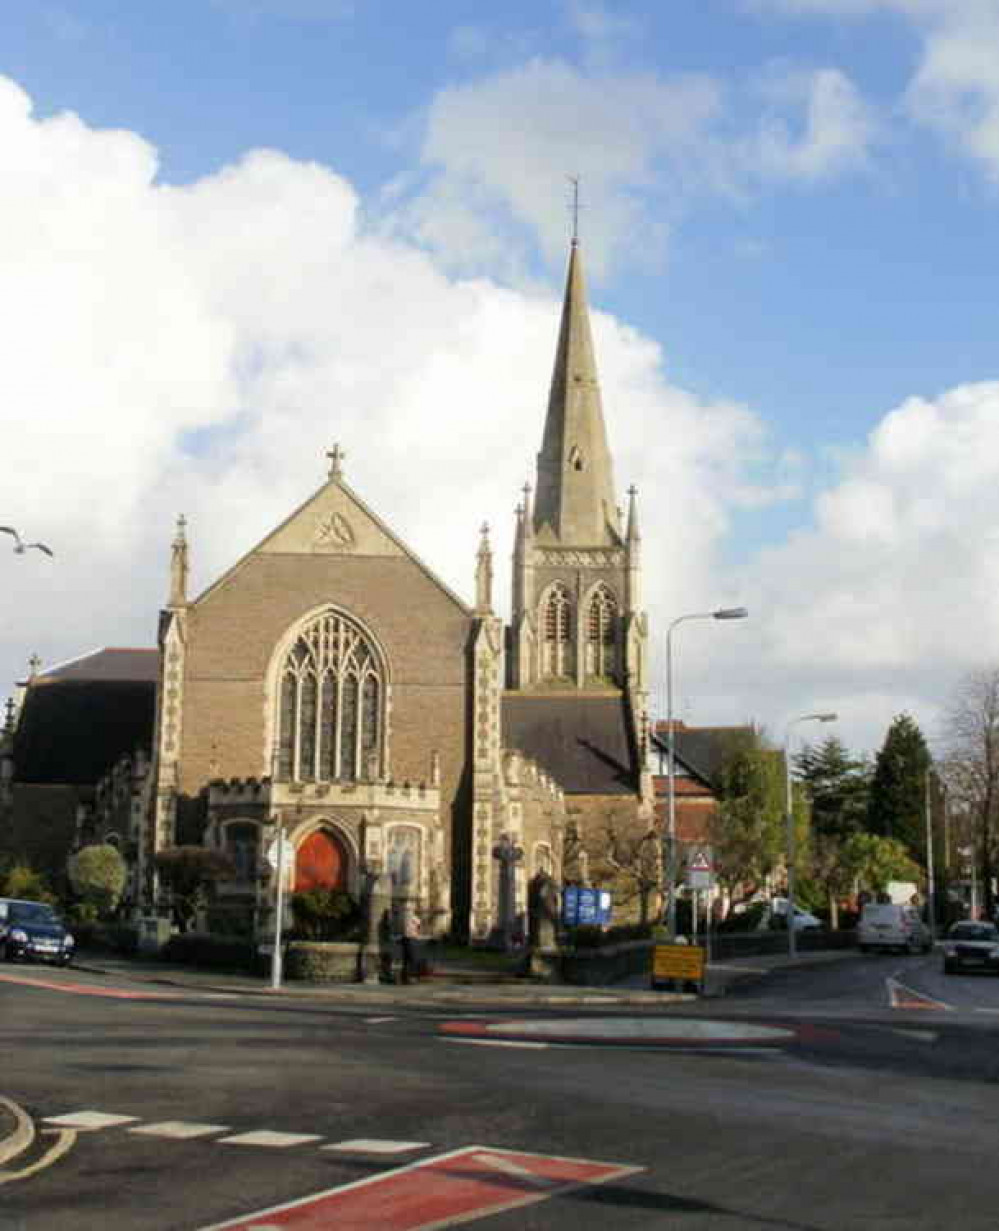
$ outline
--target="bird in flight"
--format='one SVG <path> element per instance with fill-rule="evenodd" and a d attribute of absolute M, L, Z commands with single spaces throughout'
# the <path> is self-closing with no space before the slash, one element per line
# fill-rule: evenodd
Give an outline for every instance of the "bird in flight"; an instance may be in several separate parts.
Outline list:
<path fill-rule="evenodd" d="M 14 539 L 14 551 L 18 554 L 22 554 L 30 549 L 37 549 L 52 557 L 54 554 L 48 546 L 40 542 L 24 543 L 16 529 L 8 526 L 0 526 L 0 531 L 11 535 Z"/>

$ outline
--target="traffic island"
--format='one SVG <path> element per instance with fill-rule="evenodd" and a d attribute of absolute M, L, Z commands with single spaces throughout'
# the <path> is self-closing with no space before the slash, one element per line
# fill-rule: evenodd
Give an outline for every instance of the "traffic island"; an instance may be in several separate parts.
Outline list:
<path fill-rule="evenodd" d="M 676 1018 L 668 1020 L 628 1017 L 600 1018 L 588 1017 L 576 1019 L 465 1021 L 445 1022 L 439 1028 L 441 1035 L 466 1041 L 524 1043 L 557 1045 L 674 1048 L 701 1050 L 780 1047 L 796 1042 L 798 1029 L 737 1021 Z"/>

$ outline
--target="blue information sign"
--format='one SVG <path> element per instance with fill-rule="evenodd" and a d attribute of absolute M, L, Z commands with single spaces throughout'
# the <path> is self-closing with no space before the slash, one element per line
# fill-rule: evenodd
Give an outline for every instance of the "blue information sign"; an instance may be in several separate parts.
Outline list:
<path fill-rule="evenodd" d="M 611 892 L 593 888 L 567 887 L 563 891 L 563 920 L 566 926 L 587 925 L 605 925 L 610 923 L 612 907 Z"/>

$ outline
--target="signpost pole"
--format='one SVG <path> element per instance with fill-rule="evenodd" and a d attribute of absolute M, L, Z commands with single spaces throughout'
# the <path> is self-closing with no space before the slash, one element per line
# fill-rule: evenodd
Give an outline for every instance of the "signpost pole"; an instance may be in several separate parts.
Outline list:
<path fill-rule="evenodd" d="M 282 822 L 278 819 L 277 839 L 276 878 L 277 878 L 276 895 L 274 941 L 271 966 L 271 988 L 277 991 L 282 985 L 282 933 L 284 902 L 284 865 L 285 841 Z"/>

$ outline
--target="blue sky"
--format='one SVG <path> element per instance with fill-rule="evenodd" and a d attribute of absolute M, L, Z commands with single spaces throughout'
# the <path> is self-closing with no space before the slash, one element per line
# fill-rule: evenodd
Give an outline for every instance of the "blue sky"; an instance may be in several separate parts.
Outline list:
<path fill-rule="evenodd" d="M 5 204 L 9 249 L 29 288 L 48 287 L 48 313 L 8 288 L 9 351 L 54 355 L 65 379 L 7 376 L 6 409 L 27 459 L 90 426 L 104 447 L 94 472 L 115 489 L 114 518 L 85 487 L 87 465 L 59 472 L 59 499 L 15 467 L 0 520 L 31 523 L 64 544 L 101 529 L 108 577 L 140 579 L 130 605 L 89 598 L 75 630 L 39 623 L 52 592 L 36 566 L 0 637 L 0 667 L 11 682 L 35 648 L 48 662 L 114 639 L 150 643 L 173 513 L 188 510 L 205 583 L 318 483 L 329 433 L 345 435 L 358 487 L 449 582 L 467 594 L 476 524 L 488 516 L 505 552 L 510 508 L 537 447 L 568 231 L 566 175 L 582 175 L 583 237 L 620 490 L 638 480 L 649 534 L 649 609 L 659 630 L 673 613 L 731 599 L 755 604 L 755 627 L 730 645 L 693 640 L 685 711 L 692 721 L 756 719 L 778 733 L 789 714 L 836 704 L 847 740 L 870 747 L 895 711 L 911 708 L 932 734 L 941 704 L 963 673 L 994 657 L 999 615 L 988 550 L 996 506 L 995 288 L 999 285 L 999 4 L 994 0 L 738 0 L 409 4 L 394 0 L 175 0 L 170 5 L 103 0 L 11 2 L 0 11 L 0 76 L 9 84 Z M 454 455 L 470 413 L 511 418 L 494 445 L 510 461 L 468 513 Z M 392 468 L 410 464 L 438 495 L 415 500 Z M 55 591 L 64 601 L 86 577 L 66 572 Z M 129 374 L 102 358 L 120 346 Z"/>

